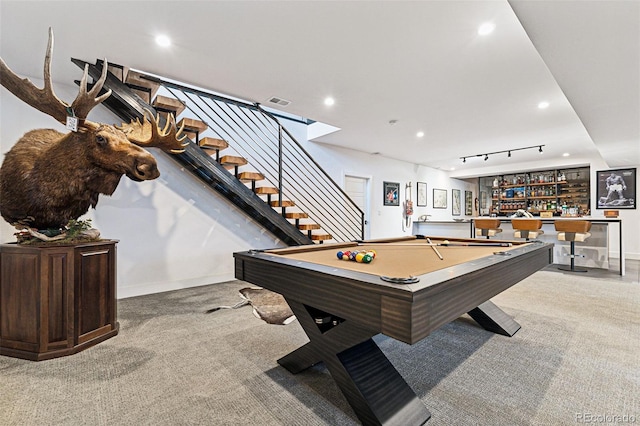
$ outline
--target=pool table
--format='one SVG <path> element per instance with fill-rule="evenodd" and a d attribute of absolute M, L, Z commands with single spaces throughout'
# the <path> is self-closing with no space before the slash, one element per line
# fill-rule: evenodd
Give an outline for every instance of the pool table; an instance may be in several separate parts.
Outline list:
<path fill-rule="evenodd" d="M 380 333 L 409 344 L 415 344 L 441 326 L 467 313 L 486 330 L 511 337 L 521 326 L 493 303 L 489 299 L 553 262 L 553 244 L 537 242 L 513 242 L 476 239 L 412 236 L 399 238 L 292 247 L 272 250 L 256 250 L 234 253 L 236 278 L 282 294 L 294 313 L 309 339 L 308 343 L 280 359 L 278 363 L 294 374 L 320 362 L 324 363 L 361 422 L 365 424 L 419 425 L 429 421 L 430 412 L 371 338 Z M 337 259 L 337 252 L 348 250 L 375 250 L 376 256 L 369 264 Z"/>

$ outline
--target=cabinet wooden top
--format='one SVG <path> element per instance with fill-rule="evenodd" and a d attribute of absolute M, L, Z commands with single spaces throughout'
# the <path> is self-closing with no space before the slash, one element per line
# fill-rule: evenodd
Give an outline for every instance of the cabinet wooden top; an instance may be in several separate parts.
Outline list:
<path fill-rule="evenodd" d="M 115 244 L 119 242 L 119 240 L 104 239 L 97 241 L 90 241 L 73 244 L 62 244 L 48 243 L 44 242 L 41 244 L 17 244 L 16 242 L 6 243 L 0 244 L 0 249 L 30 250 L 43 249 L 48 249 L 71 248 L 69 247 L 77 248 L 86 247 Z"/>

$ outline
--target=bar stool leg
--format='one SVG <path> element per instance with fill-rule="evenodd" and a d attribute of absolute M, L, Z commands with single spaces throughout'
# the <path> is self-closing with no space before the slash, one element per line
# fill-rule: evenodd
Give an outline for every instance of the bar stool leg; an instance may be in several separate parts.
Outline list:
<path fill-rule="evenodd" d="M 588 270 L 584 268 L 578 267 L 575 266 L 575 241 L 571 241 L 570 244 L 570 267 L 568 268 L 564 266 L 561 266 L 557 268 L 560 270 L 574 272 L 588 272 Z"/>

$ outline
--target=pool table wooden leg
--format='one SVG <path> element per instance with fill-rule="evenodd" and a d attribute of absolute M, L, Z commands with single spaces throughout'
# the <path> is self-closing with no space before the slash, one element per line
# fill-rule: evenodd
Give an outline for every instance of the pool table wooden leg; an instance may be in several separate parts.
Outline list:
<path fill-rule="evenodd" d="M 511 337 L 522 327 L 517 322 L 489 300 L 488 300 L 467 313 L 480 325 L 487 330 L 499 334 Z"/>
<path fill-rule="evenodd" d="M 280 359 L 278 363 L 294 374 L 321 361 L 324 363 L 361 422 L 365 425 L 421 425 L 427 422 L 431 415 L 425 406 L 372 339 L 379 332 L 365 329 L 349 321 L 344 321 L 326 329 L 322 329 L 316 323 L 306 306 L 287 298 L 288 303 L 310 340 L 307 344 Z"/>

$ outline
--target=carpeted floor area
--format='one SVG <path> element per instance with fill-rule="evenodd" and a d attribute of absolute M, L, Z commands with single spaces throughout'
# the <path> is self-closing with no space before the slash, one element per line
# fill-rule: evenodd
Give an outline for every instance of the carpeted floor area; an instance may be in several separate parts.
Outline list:
<path fill-rule="evenodd" d="M 244 282 L 233 282 L 121 300 L 118 309 L 121 334 L 95 347 L 72 356 L 37 363 L 0 356 L 0 425 L 13 425 L 356 425 L 357 419 L 322 364 L 293 376 L 277 364 L 276 360 L 307 341 L 297 321 L 285 326 L 269 325 L 254 316 L 250 307 L 204 314 L 208 308 L 240 302 L 238 290 L 248 285 Z M 465 316 L 445 326 L 413 347 L 380 335 L 375 338 L 378 344 L 432 413 L 429 425 L 570 425 L 608 419 L 608 424 L 640 422 L 640 285 L 635 282 L 560 273 L 544 269 L 496 297 L 492 300 L 523 326 L 513 338 L 488 333 Z"/>

